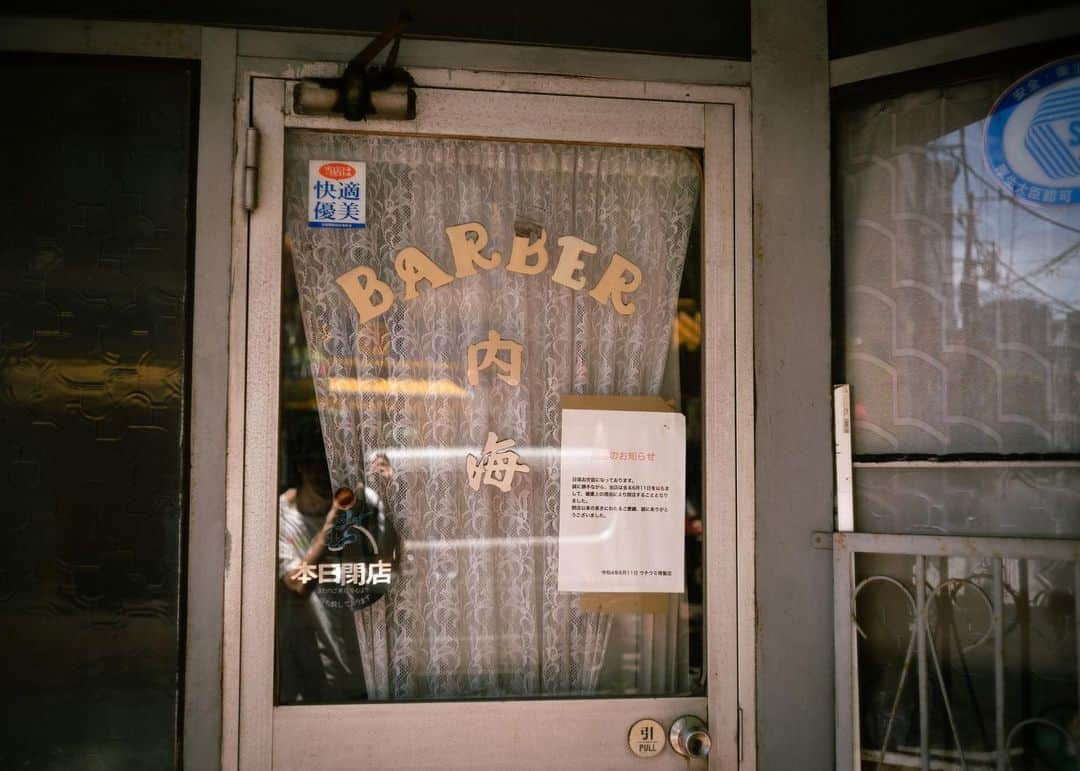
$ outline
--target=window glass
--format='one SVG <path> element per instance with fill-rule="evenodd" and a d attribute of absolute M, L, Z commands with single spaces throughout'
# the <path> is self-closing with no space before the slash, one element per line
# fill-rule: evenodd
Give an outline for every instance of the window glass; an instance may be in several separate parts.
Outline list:
<path fill-rule="evenodd" d="M 0 477 L 0 527 L 5 549 L 0 571 L 0 675 L 10 696 L 0 731 L 0 768 L 169 769 L 177 765 L 182 634 L 182 531 L 186 501 L 189 272 L 192 246 L 197 76 L 190 63 L 129 58 L 0 56 L 0 68 L 10 108 L 0 126 L 5 172 L 0 198 Z"/>
<path fill-rule="evenodd" d="M 996 466 L 988 463 L 980 466 L 945 464 L 937 468 L 859 467 L 854 474 L 856 529 L 862 532 L 971 535 L 975 536 L 1080 537 L 1080 467 L 1046 464 L 1010 466 Z"/>
<path fill-rule="evenodd" d="M 975 554 L 979 536 L 1011 536 L 988 558 L 859 553 L 855 557 L 857 709 L 862 768 L 1063 768 L 1076 766 L 1071 730 L 1076 720 L 1078 567 L 1072 562 L 1037 558 L 1041 542 L 1020 538 L 1078 538 L 1080 523 L 1080 206 L 1044 203 L 1045 189 L 1019 182 L 1011 191 L 1002 186 L 983 154 L 989 114 L 1002 93 L 1017 91 L 1012 73 L 959 82 L 949 73 L 949 86 L 912 89 L 897 98 L 874 97 L 872 83 L 834 109 L 836 225 L 842 367 L 837 380 L 851 384 L 855 527 L 860 532 L 946 536 L 933 542 L 957 554 Z M 914 539 L 887 538 L 889 548 L 918 550 Z M 920 585 L 925 586 L 926 612 L 915 612 Z M 916 645 L 918 629 L 925 630 L 925 646 Z"/>
<path fill-rule="evenodd" d="M 970 83 L 922 91 L 839 110 L 836 116 L 836 166 L 844 305 L 843 346 L 845 378 L 852 386 L 855 455 L 906 454 L 1055 454 L 1080 452 L 1080 206 L 1045 206 L 1005 193 L 987 169 L 982 150 L 986 116 L 1011 79 L 992 77 Z"/>
<path fill-rule="evenodd" d="M 930 768 L 1003 768 L 1049 770 L 1075 767 L 1076 759 L 1071 727 L 1076 715 L 1077 673 L 1076 588 L 1079 575 L 1077 562 L 1003 558 L 998 589 L 993 558 L 925 558 L 926 706 Z M 856 558 L 856 622 L 858 626 L 859 710 L 863 769 L 918 767 L 921 750 L 916 632 L 917 560 L 911 555 L 858 554 Z M 994 592 L 1000 590 L 1002 613 L 998 624 L 994 612 Z M 996 732 L 1000 714 L 1002 733 Z"/>
<path fill-rule="evenodd" d="M 290 130 L 286 138 L 282 339 L 277 662 L 279 704 L 362 700 L 667 695 L 702 691 L 699 157 L 684 150 L 364 135 Z M 665 589 L 616 594 L 560 590 L 560 415 L 564 396 L 653 397 L 662 410 L 686 416 L 685 507 L 681 498 L 675 528 L 657 536 L 673 540 L 686 578 L 676 588 L 661 584 L 670 566 L 639 560 L 625 568 Z M 655 516 L 668 493 L 622 480 L 577 479 L 582 517 L 607 518 L 614 489 L 624 498 L 622 515 Z M 312 168 L 348 161 L 338 186 L 312 178 Z M 605 294 L 605 276 L 624 288 Z"/>

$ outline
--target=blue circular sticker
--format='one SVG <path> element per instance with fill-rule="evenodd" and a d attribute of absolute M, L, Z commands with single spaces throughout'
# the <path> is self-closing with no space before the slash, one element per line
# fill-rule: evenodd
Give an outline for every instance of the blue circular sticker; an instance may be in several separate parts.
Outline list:
<path fill-rule="evenodd" d="M 1013 84 L 995 103 L 987 119 L 984 140 L 984 154 L 990 171 L 1007 191 L 1021 199 L 1043 205 L 1068 205 L 1080 203 L 1080 57 L 1070 57 L 1041 67 Z"/>

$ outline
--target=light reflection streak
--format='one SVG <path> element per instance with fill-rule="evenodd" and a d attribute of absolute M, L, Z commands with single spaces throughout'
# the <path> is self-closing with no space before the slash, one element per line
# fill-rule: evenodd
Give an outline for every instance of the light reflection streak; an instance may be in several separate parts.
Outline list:
<path fill-rule="evenodd" d="M 329 382 L 329 389 L 336 393 L 392 395 L 415 395 L 420 396 L 465 398 L 469 394 L 458 385 L 447 379 L 429 380 L 402 378 L 392 380 L 381 378 L 330 377 Z"/>
<path fill-rule="evenodd" d="M 530 547 L 537 546 L 556 547 L 561 543 L 586 543 L 593 544 L 608 541 L 613 537 L 614 524 L 610 524 L 603 531 L 586 535 L 538 536 L 495 538 L 475 538 L 424 540 L 404 539 L 404 553 L 415 551 L 425 551 L 490 548 Z"/>
<path fill-rule="evenodd" d="M 482 452 L 482 445 L 471 447 L 438 447 L 430 446 L 408 447 L 388 447 L 376 448 L 368 453 L 368 460 L 373 461 L 384 455 L 392 466 L 405 462 L 460 461 L 464 463 L 465 457 L 470 453 L 475 455 Z M 569 447 L 515 446 L 514 450 L 525 461 L 554 462 L 563 459 L 605 461 L 609 460 L 609 452 L 606 448 L 586 447 Z"/>

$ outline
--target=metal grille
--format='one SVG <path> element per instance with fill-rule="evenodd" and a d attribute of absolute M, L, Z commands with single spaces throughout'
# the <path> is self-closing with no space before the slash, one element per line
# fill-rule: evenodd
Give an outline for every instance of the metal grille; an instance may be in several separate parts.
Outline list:
<path fill-rule="evenodd" d="M 1073 740 L 1078 692 L 1080 572 L 1080 541 L 838 533 L 833 535 L 836 649 L 837 769 L 1042 769 L 1075 768 L 1077 750 Z"/>

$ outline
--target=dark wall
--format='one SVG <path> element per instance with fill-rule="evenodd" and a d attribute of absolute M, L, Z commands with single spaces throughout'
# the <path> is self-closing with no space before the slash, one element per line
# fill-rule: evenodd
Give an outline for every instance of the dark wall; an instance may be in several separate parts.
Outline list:
<path fill-rule="evenodd" d="M 598 0 L 594 3 L 558 0 L 542 3 L 516 3 L 482 0 L 453 3 L 436 0 L 398 0 L 384 4 L 360 3 L 314 5 L 285 0 L 236 0 L 151 3 L 121 0 L 92 4 L 72 0 L 12 1 L 0 13 L 94 19 L 120 19 L 368 33 L 381 30 L 394 20 L 402 7 L 407 7 L 415 18 L 408 32 L 413 36 L 635 51 L 748 60 L 750 56 L 750 0 L 684 0 L 676 4 L 657 4 L 638 9 L 624 0 Z M 828 0 L 830 55 L 834 58 L 921 39 L 1072 4 L 1077 0 L 912 0 L 881 3 L 862 0 Z"/>
<path fill-rule="evenodd" d="M 370 32 L 382 30 L 396 19 L 400 8 L 407 7 L 414 17 L 408 33 L 415 36 L 637 51 L 743 59 L 749 59 L 749 0 L 685 0 L 677 4 L 655 4 L 639 7 L 624 0 L 594 0 L 587 2 L 563 0 L 529 3 L 476 0 L 449 3 L 444 0 L 397 0 L 383 4 L 358 2 L 313 4 L 284 0 L 195 0 L 189 3 L 149 3 L 139 0 L 120 0 L 95 4 L 66 0 L 45 0 L 39 3 L 17 0 L 7 5 L 4 14 L 55 15 L 79 18 L 111 18 L 319 30 Z"/>
<path fill-rule="evenodd" d="M 885 3 L 862 0 L 829 0 L 830 56 L 836 58 L 943 34 L 1060 7 L 1076 4 L 1075 0 L 982 0 L 905 0 Z"/>
<path fill-rule="evenodd" d="M 5 147 L 4 182 L 0 189 L 0 522 L 0 677 L 10 698 L 0 726 L 0 768 L 168 769 L 176 765 L 182 646 L 182 538 L 186 495 L 186 431 L 195 106 L 197 102 L 197 71 L 189 63 L 73 57 L 0 57 L 8 113 L 0 128 L 0 146 Z"/>

